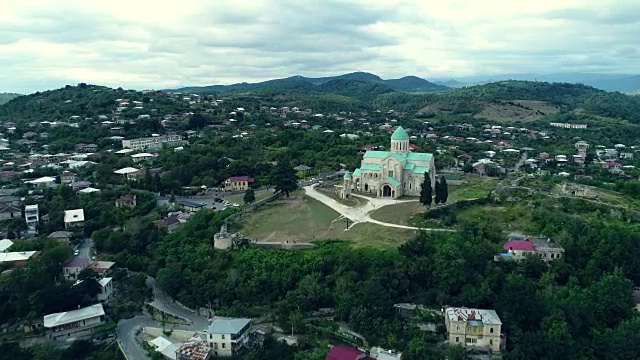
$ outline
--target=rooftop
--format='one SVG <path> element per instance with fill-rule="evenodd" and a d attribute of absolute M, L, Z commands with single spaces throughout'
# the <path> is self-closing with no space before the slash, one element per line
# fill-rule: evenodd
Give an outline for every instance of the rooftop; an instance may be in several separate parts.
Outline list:
<path fill-rule="evenodd" d="M 478 309 L 468 308 L 456 308 L 450 307 L 445 309 L 445 313 L 449 320 L 450 321 L 470 321 L 468 320 L 482 321 L 483 324 L 492 325 L 498 325 L 502 324 L 502 323 L 496 312 L 493 310 Z"/>
<path fill-rule="evenodd" d="M 70 210 L 65 210 L 64 217 L 64 222 L 67 223 L 80 222 L 85 220 L 84 215 L 84 210 L 82 209 L 74 209 Z"/>
<path fill-rule="evenodd" d="M 4 239 L 0 240 L 0 252 L 4 252 L 11 247 L 14 243 L 14 242 L 8 239 Z"/>
<path fill-rule="evenodd" d="M 254 179 L 248 176 L 234 176 L 236 177 L 231 177 L 227 179 L 227 181 L 234 182 L 254 182 Z"/>
<path fill-rule="evenodd" d="M 48 328 L 52 328 L 58 326 L 67 324 L 91 318 L 100 316 L 104 316 L 105 314 L 102 304 L 96 304 L 87 307 L 65 312 L 56 313 L 47 315 L 44 316 L 44 327 Z"/>
<path fill-rule="evenodd" d="M 33 256 L 38 252 L 36 251 L 26 251 L 24 252 L 16 252 L 0 253 L 0 263 L 11 262 L 19 261 L 23 261 L 27 260 Z"/>
<path fill-rule="evenodd" d="M 234 319 L 215 320 L 210 324 L 208 329 L 209 333 L 214 334 L 238 334 L 246 327 L 251 323 L 251 319 L 243 318 L 232 318 Z"/>

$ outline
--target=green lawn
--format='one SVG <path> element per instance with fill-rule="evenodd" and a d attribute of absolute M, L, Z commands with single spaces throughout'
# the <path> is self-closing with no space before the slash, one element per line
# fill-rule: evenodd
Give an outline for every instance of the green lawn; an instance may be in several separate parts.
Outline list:
<path fill-rule="evenodd" d="M 353 246 L 364 247 L 368 246 L 377 247 L 396 247 L 411 238 L 414 234 L 414 230 L 395 229 L 367 223 L 357 224 L 346 232 L 346 219 L 335 220 L 341 216 L 329 207 L 314 199 L 295 193 L 298 195 L 289 199 L 283 199 L 262 207 L 241 221 L 238 231 L 249 238 L 264 241 L 295 241 L 305 242 L 317 240 L 339 239 L 353 241 Z"/>
<path fill-rule="evenodd" d="M 405 202 L 393 205 L 385 206 L 376 210 L 370 215 L 373 219 L 395 224 L 412 226 L 410 223 L 410 218 L 414 216 L 419 216 L 425 212 L 426 208 L 418 200 L 413 202 Z"/>
<path fill-rule="evenodd" d="M 521 204 L 514 204 L 505 206 L 489 205 L 476 205 L 456 212 L 456 218 L 458 222 L 464 221 L 477 223 L 490 222 L 508 232 L 516 231 L 529 232 L 535 232 L 536 229 L 532 222 L 531 215 L 531 209 L 526 207 Z"/>
<path fill-rule="evenodd" d="M 490 191 L 494 190 L 498 180 L 497 178 L 485 177 L 474 175 L 465 175 L 463 185 L 448 185 L 449 193 L 448 202 L 476 198 L 481 198 L 487 196 Z"/>
<path fill-rule="evenodd" d="M 273 195 L 273 194 L 272 190 L 257 190 L 256 192 L 255 190 L 255 195 L 256 201 L 258 201 Z M 239 205 L 245 205 L 245 203 L 243 199 L 244 197 L 244 193 L 240 193 L 242 194 L 238 194 L 232 195 L 226 198 L 229 202 L 241 204 Z"/>

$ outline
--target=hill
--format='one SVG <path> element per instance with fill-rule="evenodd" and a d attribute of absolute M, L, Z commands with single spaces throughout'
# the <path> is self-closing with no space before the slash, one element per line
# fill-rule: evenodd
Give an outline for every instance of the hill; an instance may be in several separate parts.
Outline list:
<path fill-rule="evenodd" d="M 21 96 L 21 94 L 11 93 L 0 93 L 0 105 L 4 104 L 17 97 Z"/>
<path fill-rule="evenodd" d="M 504 81 L 458 89 L 449 93 L 417 95 L 400 93 L 384 94 L 375 99 L 375 106 L 403 111 L 414 111 L 426 114 L 462 114 L 499 120 L 509 119 L 529 121 L 538 119 L 561 112 L 573 111 L 601 116 L 627 120 L 640 124 L 640 98 L 616 92 L 608 92 L 585 85 L 575 84 L 520 81 Z"/>
<path fill-rule="evenodd" d="M 256 83 L 241 83 L 229 85 L 215 85 L 199 87 L 187 87 L 169 90 L 175 92 L 206 93 L 216 93 L 238 91 L 249 91 L 262 89 L 283 90 L 293 90 L 326 91 L 321 88 L 313 87 L 339 80 L 349 80 L 382 85 L 396 91 L 409 92 L 439 92 L 451 90 L 448 87 L 435 84 L 424 79 L 414 76 L 407 76 L 402 78 L 385 80 L 374 74 L 363 72 L 355 72 L 337 76 L 314 78 L 309 78 L 301 76 L 294 76 L 286 78 L 270 80 Z M 337 84 L 349 84 L 346 82 L 341 83 L 335 83 L 330 87 L 337 91 L 336 93 L 344 92 L 343 89 L 337 89 Z"/>

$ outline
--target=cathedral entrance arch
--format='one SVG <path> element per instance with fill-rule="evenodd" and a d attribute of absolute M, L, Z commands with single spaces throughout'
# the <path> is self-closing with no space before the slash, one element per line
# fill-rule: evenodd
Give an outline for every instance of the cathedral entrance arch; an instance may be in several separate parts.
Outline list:
<path fill-rule="evenodd" d="M 382 193 L 382 197 L 391 197 L 392 195 L 392 190 L 390 185 L 385 185 L 387 184 L 383 185 L 381 189 Z"/>

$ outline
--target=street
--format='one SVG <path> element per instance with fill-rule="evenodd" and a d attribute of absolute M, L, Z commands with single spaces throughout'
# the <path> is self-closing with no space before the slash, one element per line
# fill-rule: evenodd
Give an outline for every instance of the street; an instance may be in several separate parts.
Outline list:
<path fill-rule="evenodd" d="M 191 322 L 191 325 L 187 327 L 188 330 L 201 331 L 208 329 L 208 319 L 197 315 L 174 302 L 155 285 L 155 279 L 148 277 L 147 280 L 147 285 L 153 289 L 154 299 L 153 304 L 160 309 L 166 312 L 185 319 Z"/>
<path fill-rule="evenodd" d="M 76 250 L 80 251 L 78 257 L 83 258 L 87 258 L 91 259 L 91 250 L 93 246 L 93 239 L 89 238 L 85 238 L 81 243 L 77 245 Z"/>
<path fill-rule="evenodd" d="M 146 326 L 150 326 L 159 327 L 158 323 L 142 315 L 140 315 L 130 319 L 119 320 L 116 332 L 118 342 L 127 359 L 128 360 L 147 360 L 151 359 L 147 356 L 146 352 L 139 343 L 135 340 L 136 331 Z"/>

